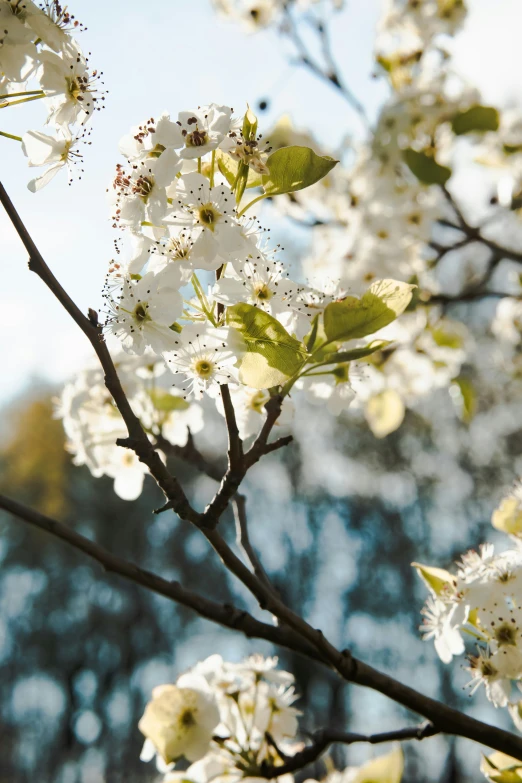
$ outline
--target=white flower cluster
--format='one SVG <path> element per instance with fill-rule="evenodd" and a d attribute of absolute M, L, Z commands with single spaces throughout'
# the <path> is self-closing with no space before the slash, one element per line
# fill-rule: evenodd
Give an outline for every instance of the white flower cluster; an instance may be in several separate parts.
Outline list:
<path fill-rule="evenodd" d="M 163 783 L 234 783 L 267 780 L 260 775 L 264 767 L 281 767 L 284 762 L 283 756 L 291 757 L 305 746 L 296 740 L 300 711 L 293 706 L 298 697 L 295 691 L 293 674 L 276 668 L 279 659 L 252 655 L 239 664 L 226 662 L 218 655 L 212 655 L 178 678 L 175 684 L 162 685 L 153 690 L 152 696 L 138 725 L 145 738 L 141 759 L 147 762 L 155 758 L 158 770 L 164 774 Z M 402 752 L 398 746 L 389 753 L 372 760 L 359 768 L 350 767 L 341 772 L 332 769 L 326 779 L 327 783 L 400 783 L 404 766 Z M 281 783 L 293 783 L 293 775 L 287 773 L 276 778 Z M 183 759 L 192 762 L 188 768 L 176 770 L 176 764 Z"/>
<path fill-rule="evenodd" d="M 76 165 L 81 161 L 80 144 L 86 140 L 85 126 L 96 110 L 101 109 L 105 97 L 100 73 L 92 68 L 72 34 L 82 30 L 82 25 L 56 0 L 46 0 L 39 6 L 31 0 L 0 0 L 0 107 L 5 108 L 42 98 L 47 108 L 46 124 L 54 128 L 53 135 L 30 129 L 21 137 L 6 133 L 2 135 L 22 142 L 22 148 L 29 161 L 29 166 L 47 166 L 45 171 L 27 185 L 32 192 L 38 190 L 47 184 L 62 167 L 67 167 L 70 182 Z"/>
<path fill-rule="evenodd" d="M 454 575 L 442 569 L 418 564 L 414 564 L 431 593 L 422 612 L 424 619 L 421 628 L 425 639 L 434 639 L 436 650 L 443 663 L 450 663 L 454 657 L 466 651 L 465 639 L 473 643 L 474 649 L 468 653 L 471 694 L 483 685 L 489 700 L 497 707 L 507 707 L 518 729 L 522 730 L 522 577 L 522 551 L 520 535 L 522 531 L 522 497 L 518 488 L 505 499 L 492 517 L 494 526 L 512 534 L 515 547 L 496 555 L 491 544 L 481 545 L 479 552 L 469 551 L 462 558 Z"/>
<path fill-rule="evenodd" d="M 134 500 L 140 495 L 147 469 L 138 459 L 133 451 L 116 445 L 116 440 L 127 436 L 126 426 L 110 395 L 105 386 L 102 369 L 95 368 L 84 371 L 64 387 L 56 409 L 56 416 L 62 419 L 67 440 L 66 449 L 74 455 L 74 464 L 87 466 L 94 477 L 105 475 L 114 479 L 114 490 L 119 497 L 126 500 Z M 119 377 L 134 411 L 151 437 L 161 434 L 173 445 L 185 445 L 187 438 L 187 427 L 194 435 L 203 429 L 203 412 L 200 405 L 193 403 L 190 407 L 182 397 L 173 395 L 161 384 L 165 370 L 164 363 L 158 363 L 153 356 L 131 357 L 124 355 L 115 361 Z"/>
<path fill-rule="evenodd" d="M 306 11 L 312 6 L 329 5 L 337 11 L 344 7 L 344 0 L 213 0 L 216 10 L 224 17 L 239 23 L 243 25 L 245 29 L 251 32 L 259 30 L 280 22 L 284 11 L 294 7 L 298 10 Z"/>
<path fill-rule="evenodd" d="M 133 248 L 127 263 L 117 260 L 111 263 L 105 296 L 108 308 L 107 331 L 117 336 L 126 352 L 137 355 L 152 352 L 163 360 L 173 376 L 174 385 L 185 399 L 201 399 L 204 393 L 216 400 L 220 410 L 219 385 L 230 384 L 243 439 L 257 432 L 268 396 L 267 389 L 281 381 L 247 387 L 238 369 L 238 361 L 248 350 L 237 331 L 228 325 L 228 309 L 242 303 L 270 315 L 270 328 L 277 328 L 277 321 L 294 342 L 303 340 L 314 318 L 335 297 L 290 280 L 283 265 L 266 243 L 265 233 L 253 219 L 241 215 L 235 194 L 215 162 L 230 159 L 238 166 L 238 160 L 258 174 L 265 164 L 267 153 L 259 152 L 256 139 L 246 139 L 230 108 L 214 105 L 180 113 L 175 121 L 166 114 L 137 126 L 119 144 L 128 164 L 118 165 L 114 181 L 108 191 L 115 225 L 127 235 Z M 338 413 L 354 399 L 345 365 L 341 372 L 322 371 L 300 381 L 296 388 L 302 388 L 313 401 L 336 400 L 329 408 Z M 216 281 L 205 290 L 198 276 L 209 281 L 209 273 L 215 273 Z M 285 401 L 281 423 L 291 415 L 292 402 Z M 250 144 L 249 154 L 237 153 Z"/>
<path fill-rule="evenodd" d="M 295 743 L 300 713 L 293 705 L 298 697 L 294 690 L 292 674 L 276 669 L 277 659 L 254 655 L 239 664 L 227 663 L 218 655 L 213 655 L 177 679 L 175 684 L 155 688 L 139 724 L 140 730 L 146 738 L 141 757 L 146 762 L 155 757 L 159 770 L 166 773 L 165 781 L 202 783 L 226 777 L 230 782 L 258 775 L 262 764 L 280 766 L 283 762 L 276 749 L 291 756 L 297 749 Z M 174 764 L 182 757 L 193 763 L 186 771 L 177 771 Z M 292 781 L 290 774 L 283 782 Z"/>
<path fill-rule="evenodd" d="M 461 27 L 467 15 L 467 8 L 464 0 L 387 0 L 386 7 L 381 21 L 378 40 L 378 47 L 391 49 L 396 56 L 399 52 L 403 58 L 418 55 L 440 35 L 454 35 Z"/>

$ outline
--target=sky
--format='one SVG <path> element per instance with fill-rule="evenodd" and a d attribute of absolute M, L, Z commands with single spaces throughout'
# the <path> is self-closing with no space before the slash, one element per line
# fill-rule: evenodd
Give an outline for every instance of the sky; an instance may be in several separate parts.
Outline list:
<path fill-rule="evenodd" d="M 313 75 L 289 62 L 289 50 L 273 30 L 249 35 L 233 23 L 216 17 L 209 0 L 158 0 L 149 4 L 132 0 L 70 0 L 69 9 L 88 29 L 78 37 L 83 50 L 91 53 L 91 66 L 103 71 L 107 90 L 106 109 L 92 118 L 92 145 L 86 150 L 83 179 L 69 187 L 64 176 L 58 175 L 48 187 L 34 195 L 26 189 L 32 175 L 16 142 L 0 137 L 0 177 L 51 269 L 82 310 L 101 307 L 101 290 L 117 233 L 111 227 L 105 193 L 119 159 L 118 140 L 134 125 L 167 109 L 174 117 L 179 111 L 214 102 L 233 106 L 237 114 L 267 97 L 271 108 L 260 117 L 260 129 L 267 128 L 280 116 L 288 113 L 297 126 L 310 128 L 318 139 L 333 148 L 345 135 L 360 136 L 362 127 L 354 114 L 333 89 L 317 80 Z M 25 251 L 5 215 L 0 213 L 0 309 L 3 327 L 0 331 L 0 404 L 12 400 L 41 379 L 58 384 L 81 368 L 93 354 L 88 341 L 36 276 L 28 271 Z M 521 103 L 518 67 L 522 3 L 518 0 L 496 0 L 493 12 L 491 0 L 470 0 L 471 13 L 465 29 L 454 43 L 456 68 L 483 91 L 484 100 L 501 105 Z M 372 118 L 386 95 L 384 84 L 372 77 L 372 48 L 382 0 L 346 0 L 346 8 L 331 25 L 333 49 L 341 72 Z M 20 135 L 29 128 L 41 128 L 45 110 L 36 102 L 1 114 L 0 130 Z"/>

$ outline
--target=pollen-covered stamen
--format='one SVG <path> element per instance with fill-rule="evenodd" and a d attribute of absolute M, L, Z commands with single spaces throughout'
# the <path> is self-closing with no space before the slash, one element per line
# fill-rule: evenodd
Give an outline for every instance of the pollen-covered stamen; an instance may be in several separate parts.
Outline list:
<path fill-rule="evenodd" d="M 102 80 L 103 72 L 88 69 L 88 58 L 85 59 L 85 69 L 83 73 L 75 73 L 76 69 L 74 64 L 70 65 L 71 74 L 66 77 L 67 93 L 70 99 L 75 103 L 79 103 L 86 115 L 90 115 L 94 110 L 101 110 L 102 105 L 94 105 L 99 101 L 105 101 L 105 91 L 101 88 L 104 84 Z M 76 59 L 76 67 L 83 61 L 79 54 Z"/>
<path fill-rule="evenodd" d="M 66 6 L 62 6 L 57 0 L 44 0 L 44 2 L 40 3 L 40 7 L 52 22 L 66 33 L 75 33 L 87 30 L 85 26 L 75 18 L 75 16 L 69 13 Z"/>
<path fill-rule="evenodd" d="M 196 127 L 195 130 L 189 133 L 185 130 L 182 131 L 183 135 L 185 139 L 185 143 L 187 147 L 201 147 L 208 143 L 209 139 L 207 132 Z"/>
<path fill-rule="evenodd" d="M 129 174 L 121 164 L 116 164 L 116 175 L 112 186 L 119 191 L 118 196 L 138 196 L 146 201 L 152 192 L 154 185 L 154 179 L 152 175 L 148 170 L 146 174 L 140 174 L 135 171 Z"/>

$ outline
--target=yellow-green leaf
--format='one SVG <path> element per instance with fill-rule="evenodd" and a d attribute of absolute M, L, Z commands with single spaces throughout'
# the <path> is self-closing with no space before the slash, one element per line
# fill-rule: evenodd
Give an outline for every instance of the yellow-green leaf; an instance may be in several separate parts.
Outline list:
<path fill-rule="evenodd" d="M 230 186 L 234 185 L 238 173 L 239 161 L 237 161 L 225 153 L 218 149 L 216 152 L 217 154 L 217 161 L 219 170 L 226 179 Z M 249 188 L 260 187 L 262 184 L 262 176 L 250 168 L 246 187 Z"/>
<path fill-rule="evenodd" d="M 405 283 L 388 279 L 375 282 L 361 298 L 349 296 L 340 301 L 330 303 L 324 310 L 324 328 L 328 341 L 345 341 L 351 339 L 364 337 L 377 331 L 386 326 L 402 314 L 411 300 L 412 292 L 415 286 Z"/>
<path fill-rule="evenodd" d="M 522 536 L 522 501 L 514 495 L 509 495 L 503 498 L 499 505 L 494 511 L 492 515 L 492 524 L 495 528 L 504 532 L 510 535 Z"/>
<path fill-rule="evenodd" d="M 389 753 L 374 759 L 359 767 L 354 776 L 350 778 L 351 783 L 400 783 L 402 779 L 404 764 L 402 749 L 398 746 Z"/>
<path fill-rule="evenodd" d="M 447 585 L 452 583 L 454 579 L 450 572 L 440 568 L 428 566 L 415 562 L 411 564 L 413 566 L 428 588 L 435 596 L 439 596 Z"/>
<path fill-rule="evenodd" d="M 242 383 L 257 389 L 266 389 L 283 384 L 299 370 L 308 356 L 305 346 L 289 334 L 277 320 L 263 310 L 252 305 L 239 303 L 227 309 L 227 323 L 236 330 L 242 339 L 244 351 L 239 362 L 239 377 Z"/>
<path fill-rule="evenodd" d="M 294 192 L 310 186 L 326 176 L 338 162 L 329 156 L 319 156 L 311 148 L 298 146 L 289 146 L 275 151 L 267 158 L 267 163 L 270 173 L 262 176 L 264 192 L 268 196 L 273 196 L 281 194 Z"/>
<path fill-rule="evenodd" d="M 385 390 L 373 396 L 367 401 L 365 409 L 365 417 L 370 428 L 374 436 L 380 439 L 385 437 L 399 428 L 404 418 L 405 412 L 405 407 L 401 397 L 394 389 L 386 389 Z"/>
<path fill-rule="evenodd" d="M 458 112 L 452 119 L 451 123 L 453 132 L 457 135 L 461 135 L 472 132 L 477 132 L 496 131 L 499 127 L 499 113 L 497 109 L 493 107 L 479 105 L 475 105 L 464 111 Z"/>
<path fill-rule="evenodd" d="M 403 151 L 403 157 L 405 162 L 417 179 L 424 184 L 431 185 L 433 184 L 444 185 L 451 176 L 452 171 L 449 167 L 439 164 L 432 155 L 425 152 L 420 152 L 409 148 Z"/>

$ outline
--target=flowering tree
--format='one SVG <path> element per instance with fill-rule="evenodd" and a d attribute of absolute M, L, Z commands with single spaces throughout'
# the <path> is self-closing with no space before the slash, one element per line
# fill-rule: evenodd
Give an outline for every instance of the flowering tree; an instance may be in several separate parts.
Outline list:
<path fill-rule="evenodd" d="M 468 738 L 495 750 L 483 763 L 483 773 L 496 782 L 520 778 L 522 743 L 519 735 L 478 721 L 401 683 L 333 645 L 323 633 L 285 604 L 263 567 L 249 539 L 246 499 L 239 491 L 252 466 L 292 442 L 292 413 L 304 401 L 324 406 L 330 416 L 360 411 L 378 440 L 401 427 L 407 410 L 429 409 L 433 389 L 449 391 L 457 417 L 469 425 L 488 387 L 479 362 L 487 346 L 495 345 L 495 359 L 506 380 L 506 400 L 516 400 L 519 380 L 519 305 L 521 253 L 517 250 L 521 140 L 519 116 L 481 103 L 479 92 L 457 78 L 440 38 L 457 32 L 467 12 L 460 0 L 390 2 L 376 44 L 376 65 L 389 81 L 390 96 L 364 142 L 329 156 L 309 135 L 280 122 L 269 134 L 259 134 L 259 119 L 249 106 L 238 114 L 216 103 L 144 120 L 119 142 L 122 159 L 108 188 L 110 215 L 119 240 L 104 283 L 104 308 L 82 313 L 52 274 L 2 185 L 0 199 L 29 255 L 29 264 L 92 343 L 98 361 L 65 386 L 58 407 L 75 464 L 86 465 L 94 476 L 109 475 L 120 498 L 135 501 L 148 474 L 164 493 L 165 502 L 155 513 L 173 512 L 205 538 L 226 568 L 272 617 L 267 620 L 144 570 L 53 519 L 3 496 L 0 508 L 66 541 L 99 562 L 102 566 L 229 629 L 298 652 L 347 681 L 373 689 L 416 712 L 425 722 L 367 736 L 338 726 L 324 726 L 301 742 L 292 673 L 277 670 L 277 660 L 254 655 L 242 663 L 225 663 L 217 653 L 153 693 L 138 727 L 145 738 L 142 759 L 155 759 L 166 780 L 208 781 L 225 776 L 288 780 L 323 755 L 332 744 L 403 742 L 442 733 Z M 503 499 L 492 520 L 495 527 L 514 537 L 514 548 L 497 556 L 490 545 L 464 556 L 455 575 L 438 567 L 414 564 L 431 593 L 423 612 L 423 631 L 445 664 L 465 651 L 464 637 L 472 640 L 468 657 L 473 690 L 482 684 L 494 705 L 508 709 L 517 730 L 522 728 L 522 703 L 516 692 L 522 677 L 521 553 L 522 495 L 517 488 Z M 42 99 L 55 133 L 1 134 L 20 144 L 31 166 L 47 167 L 28 187 L 37 192 L 64 166 L 72 174 L 80 143 L 104 97 L 97 71 L 93 71 L 71 33 L 82 27 L 54 0 L 39 7 L 29 0 L 0 0 L 2 108 Z M 323 15 L 339 3 L 263 2 L 215 2 L 219 10 L 256 28 L 273 23 L 290 40 L 301 64 L 339 91 L 366 123 L 364 109 L 335 68 Z M 313 229 L 313 254 L 302 262 L 308 283 L 289 279 L 284 253 L 257 219 L 253 207 L 263 201 Z M 492 166 L 498 177 L 480 224 L 469 219 L 449 188 L 461 140 L 473 147 L 478 166 Z M 170 457 L 178 457 L 219 484 L 214 496 L 203 509 L 191 500 L 171 467 Z M 209 417 L 209 400 L 223 418 L 228 437 L 227 467 L 207 458 L 196 442 Z M 400 781 L 403 754 L 397 749 L 346 775 L 352 781 Z M 470 329 L 467 310 L 487 299 L 498 305 L 484 328 Z M 225 540 L 223 515 L 232 505 L 237 527 L 237 550 Z M 307 24 L 320 41 L 322 60 L 310 55 L 301 29 Z M 182 771 L 176 763 L 183 758 L 192 765 Z"/>

